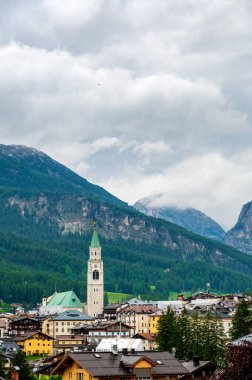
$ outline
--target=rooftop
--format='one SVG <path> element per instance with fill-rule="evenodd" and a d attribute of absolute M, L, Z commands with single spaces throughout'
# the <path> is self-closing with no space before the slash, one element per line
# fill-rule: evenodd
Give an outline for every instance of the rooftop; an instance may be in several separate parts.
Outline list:
<path fill-rule="evenodd" d="M 116 355 L 109 352 L 85 352 L 68 354 L 59 364 L 53 372 L 53 374 L 62 372 L 61 367 L 64 371 L 65 364 L 75 361 L 81 368 L 85 368 L 92 377 L 101 377 L 105 376 L 108 377 L 117 376 L 121 377 L 130 376 L 132 372 L 130 368 L 132 366 L 141 359 L 149 361 L 153 363 L 153 374 L 154 376 L 175 374 L 180 375 L 188 373 L 187 369 L 175 358 L 167 351 L 142 351 L 134 354 L 124 355 L 120 353 Z"/>
<path fill-rule="evenodd" d="M 77 310 L 73 310 L 69 311 L 70 310 L 63 312 L 51 318 L 51 320 L 56 321 L 93 321 L 94 319 L 94 318 Z"/>
<path fill-rule="evenodd" d="M 54 306 L 58 307 L 59 306 L 72 308 L 76 307 L 77 308 L 83 307 L 82 306 L 81 302 L 77 296 L 74 292 L 75 291 L 69 291 L 65 292 L 55 293 L 54 295 L 48 303 L 47 306 L 51 306 L 50 307 Z"/>

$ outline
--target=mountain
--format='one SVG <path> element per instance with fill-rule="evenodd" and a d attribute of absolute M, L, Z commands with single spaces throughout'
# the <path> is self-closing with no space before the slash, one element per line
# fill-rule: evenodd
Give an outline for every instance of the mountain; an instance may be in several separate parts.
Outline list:
<path fill-rule="evenodd" d="M 45 192 L 61 194 L 78 194 L 87 198 L 95 199 L 98 201 L 102 201 L 121 206 L 127 206 L 127 203 L 121 201 L 100 187 L 92 184 L 69 169 L 52 159 L 44 153 L 29 147 L 18 145 L 4 145 L 0 144 L 0 190 L 12 189 L 19 190 L 23 189 L 27 191 L 39 193 Z"/>
<path fill-rule="evenodd" d="M 229 231 L 227 232 L 226 236 L 225 243 L 251 255 L 252 255 L 252 201 L 243 205 L 242 209 L 239 216 L 238 221 L 234 227 Z"/>
<path fill-rule="evenodd" d="M 202 236 L 216 240 L 223 241 L 225 238 L 225 231 L 212 219 L 205 214 L 200 211 L 193 208 L 181 209 L 173 207 L 154 207 L 150 205 L 155 201 L 155 198 L 143 198 L 134 204 L 133 208 L 134 207 L 138 210 L 148 215 L 163 219 L 180 226 Z"/>
<path fill-rule="evenodd" d="M 50 295 L 56 285 L 59 291 L 73 289 L 81 299 L 85 300 L 86 284 L 86 266 L 93 222 L 96 218 L 104 261 L 106 290 L 131 294 L 141 294 L 151 298 L 167 298 L 170 291 L 196 290 L 204 288 L 206 282 L 210 282 L 213 290 L 224 291 L 246 290 L 251 287 L 252 257 L 238 251 L 219 242 L 202 237 L 167 221 L 147 216 L 113 196 L 98 186 L 92 184 L 42 153 L 30 148 L 19 146 L 6 146 L 0 145 L 0 297 L 6 301 L 39 301 L 45 289 Z"/>

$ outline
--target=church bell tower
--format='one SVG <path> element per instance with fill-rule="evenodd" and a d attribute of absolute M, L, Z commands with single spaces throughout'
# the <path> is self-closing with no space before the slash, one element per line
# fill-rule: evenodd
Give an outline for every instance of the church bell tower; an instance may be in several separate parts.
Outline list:
<path fill-rule="evenodd" d="M 101 247 L 99 241 L 98 234 L 96 228 L 96 222 L 94 222 L 94 226 L 92 240 L 89 249 L 89 255 L 87 277 L 87 310 L 89 315 L 96 317 L 102 313 L 104 304 L 104 293 L 103 266 L 103 262 L 101 258 Z"/>

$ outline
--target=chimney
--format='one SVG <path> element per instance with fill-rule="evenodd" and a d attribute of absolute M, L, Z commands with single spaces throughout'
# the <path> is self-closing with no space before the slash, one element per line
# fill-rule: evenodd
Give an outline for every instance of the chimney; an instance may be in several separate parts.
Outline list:
<path fill-rule="evenodd" d="M 133 347 L 131 350 L 132 355 L 133 354 L 135 354 L 135 349 Z"/>
<path fill-rule="evenodd" d="M 129 354 L 128 353 L 128 349 L 127 348 L 123 348 L 122 350 L 122 354 L 125 355 Z"/>
<path fill-rule="evenodd" d="M 194 356 L 193 359 L 193 366 L 195 367 L 200 365 L 200 360 L 199 356 Z"/>

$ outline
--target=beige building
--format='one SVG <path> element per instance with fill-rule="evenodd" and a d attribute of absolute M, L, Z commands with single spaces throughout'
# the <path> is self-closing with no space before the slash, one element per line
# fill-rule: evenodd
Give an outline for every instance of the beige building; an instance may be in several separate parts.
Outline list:
<path fill-rule="evenodd" d="M 101 256 L 101 248 L 96 228 L 96 223 L 94 223 L 94 229 L 91 243 L 89 249 L 89 255 L 87 277 L 87 314 L 91 316 L 96 317 L 103 313 L 104 299 L 104 287 L 103 262 Z"/>
<path fill-rule="evenodd" d="M 149 333 L 149 330 L 150 316 L 157 311 L 158 311 L 158 307 L 151 305 L 137 305 L 133 304 L 135 305 L 127 305 L 123 307 L 118 311 L 117 316 L 118 321 L 120 321 L 130 326 L 131 328 L 131 335 L 133 336 L 138 333 Z"/>
<path fill-rule="evenodd" d="M 54 338 L 62 335 L 67 336 L 71 336 L 71 331 L 74 327 L 86 324 L 91 324 L 94 322 L 94 318 L 81 312 L 77 310 L 70 311 L 66 311 L 53 317 L 51 317 L 43 321 L 42 328 L 43 333 L 49 335 Z"/>

